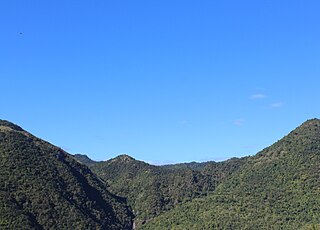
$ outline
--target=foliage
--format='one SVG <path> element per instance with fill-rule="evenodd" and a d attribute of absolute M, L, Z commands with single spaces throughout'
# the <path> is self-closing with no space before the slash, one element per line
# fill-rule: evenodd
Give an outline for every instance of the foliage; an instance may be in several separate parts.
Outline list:
<path fill-rule="evenodd" d="M 136 216 L 135 221 L 138 229 L 292 229 L 319 229 L 320 217 L 320 120 L 314 119 L 306 122 L 278 142 L 254 156 L 239 159 L 235 158 L 222 162 L 190 163 L 160 166 L 155 166 L 134 159 L 126 155 L 122 155 L 108 161 L 96 162 L 83 155 L 76 155 L 72 157 L 60 149 L 31 135 L 12 123 L 0 120 L 0 229 L 131 229 L 133 215 L 126 202 L 126 197 Z M 87 164 L 92 170 L 79 163 Z M 95 176 L 91 170 L 100 176 Z"/>
<path fill-rule="evenodd" d="M 73 157 L 78 161 L 85 165 L 90 166 L 96 164 L 94 163 L 98 163 L 97 162 L 91 159 L 86 155 L 78 154 L 73 155 Z"/>
<path fill-rule="evenodd" d="M 24 131 L 19 127 L 9 122 L 0 120 L 0 229 L 131 229 L 133 216 L 126 203 L 125 199 L 114 195 L 108 192 L 106 185 L 85 166 L 77 162 L 62 150 L 46 142 L 39 139 Z"/>
<path fill-rule="evenodd" d="M 320 121 L 316 119 L 306 122 L 287 136 L 270 147 L 263 150 L 255 156 L 248 159 L 246 163 L 227 180 L 223 181 L 217 188 L 214 193 L 205 198 L 199 199 L 180 205 L 174 209 L 159 216 L 140 228 L 143 229 L 257 229 L 315 229 L 319 227 L 320 219 L 320 179 L 319 175 L 320 161 Z"/>
<path fill-rule="evenodd" d="M 129 203 L 132 207 L 136 216 L 135 222 L 137 226 L 142 224 L 154 217 L 173 208 L 178 204 L 187 202 L 197 197 L 202 197 L 215 190 L 216 186 L 224 179 L 238 169 L 243 162 L 245 162 L 245 158 L 241 159 L 235 158 L 225 162 L 219 162 L 193 163 L 172 165 L 160 166 L 154 166 L 138 160 L 126 155 L 122 155 L 110 160 L 89 165 L 92 170 L 109 184 L 109 190 L 120 196 L 127 197 Z M 80 155 L 74 156 L 80 161 L 87 158 Z"/>

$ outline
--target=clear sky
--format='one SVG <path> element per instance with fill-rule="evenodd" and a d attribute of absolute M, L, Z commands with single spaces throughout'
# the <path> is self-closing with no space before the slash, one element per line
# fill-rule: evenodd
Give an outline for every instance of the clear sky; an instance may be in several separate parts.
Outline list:
<path fill-rule="evenodd" d="M 52 1 L 36 0 L 2 0 L 0 4 L 0 67 L 1 97 L 0 118 L 9 120 L 38 136 L 72 153 L 84 153 L 96 160 L 105 160 L 122 153 L 128 154 L 138 159 L 158 164 L 193 161 L 221 160 L 235 156 L 252 155 L 276 141 L 309 118 L 319 117 L 320 81 L 320 0 L 250 0 L 171 1 L 59 0 Z"/>

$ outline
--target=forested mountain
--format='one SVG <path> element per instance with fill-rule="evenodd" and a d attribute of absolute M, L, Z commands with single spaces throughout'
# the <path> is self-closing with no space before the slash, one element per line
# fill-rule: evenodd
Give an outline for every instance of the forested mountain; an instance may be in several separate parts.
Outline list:
<path fill-rule="evenodd" d="M 205 198 L 199 199 L 180 205 L 174 209 L 159 216 L 140 228 L 143 229 L 247 229 L 314 229 L 319 228 L 320 218 L 320 120 L 314 119 L 306 122 L 276 143 L 260 152 L 256 156 L 249 158 L 246 163 L 227 180 L 223 181 L 212 194 Z"/>
<path fill-rule="evenodd" d="M 320 227 L 320 120 L 314 119 L 306 122 L 279 141 L 251 157 L 235 158 L 222 162 L 188 163 L 159 166 L 154 166 L 125 155 L 121 155 L 107 161 L 94 161 L 84 155 L 79 154 L 72 156 L 60 149 L 30 134 L 18 126 L 0 119 L 0 229 L 132 229 L 134 219 L 137 229 L 293 229 L 315 229 Z"/>
<path fill-rule="evenodd" d="M 234 172 L 245 162 L 247 158 L 238 159 L 234 158 L 224 162 L 219 162 L 193 163 L 159 166 L 151 165 L 141 161 L 136 160 L 128 155 L 121 155 L 113 159 L 106 161 L 98 162 L 87 165 L 108 184 L 111 191 L 118 195 L 127 197 L 129 203 L 132 207 L 136 216 L 136 225 L 139 226 L 154 217 L 173 208 L 178 204 L 192 200 L 193 198 L 206 196 L 210 192 L 214 191 L 218 184 Z M 84 163 L 88 162 L 87 157 L 80 155 L 75 155 L 76 159 Z"/>
<path fill-rule="evenodd" d="M 86 155 L 80 154 L 76 154 L 72 156 L 75 158 L 83 164 L 86 164 L 84 165 L 90 166 L 96 164 L 97 162 L 91 159 Z"/>
<path fill-rule="evenodd" d="M 109 192 L 105 183 L 92 173 L 90 169 L 74 160 L 71 156 L 62 150 L 42 140 L 35 137 L 18 126 L 0 119 L 0 229 L 132 229 L 132 225 L 133 215 L 124 198 L 119 197 Z"/>

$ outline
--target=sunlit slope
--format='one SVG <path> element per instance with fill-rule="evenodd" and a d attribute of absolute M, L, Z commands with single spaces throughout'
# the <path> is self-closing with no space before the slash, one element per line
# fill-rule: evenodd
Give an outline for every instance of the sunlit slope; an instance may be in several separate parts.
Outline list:
<path fill-rule="evenodd" d="M 196 200 L 179 206 L 144 225 L 141 229 L 256 229 L 288 229 L 311 228 L 320 222 L 320 122 L 317 118 L 306 122 L 282 139 L 251 158 L 236 172 L 227 180 L 223 181 L 218 187 L 213 194 L 205 198 Z"/>

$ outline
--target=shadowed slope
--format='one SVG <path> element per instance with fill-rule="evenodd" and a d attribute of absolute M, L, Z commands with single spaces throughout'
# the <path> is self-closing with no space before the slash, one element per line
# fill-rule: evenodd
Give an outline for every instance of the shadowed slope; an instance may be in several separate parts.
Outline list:
<path fill-rule="evenodd" d="M 197 197 L 202 197 L 215 190 L 216 186 L 222 181 L 236 171 L 246 160 L 246 158 L 239 159 L 235 158 L 227 161 L 218 163 L 214 162 L 198 163 L 183 164 L 160 166 L 151 165 L 144 162 L 136 160 L 128 155 L 121 155 L 115 158 L 89 165 L 92 170 L 110 185 L 110 190 L 116 194 L 122 196 L 127 197 L 130 204 L 134 210 L 136 217 L 136 224 L 139 226 L 149 220 L 160 214 L 173 208 L 178 204 L 187 202 Z M 74 156 L 79 160 L 86 159 L 85 157 Z"/>
<path fill-rule="evenodd" d="M 98 178 L 85 166 L 77 162 L 64 151 L 42 140 L 37 138 L 23 130 L 19 127 L 6 121 L 0 120 L 0 228 L 17 229 L 96 229 L 131 229 L 133 216 L 124 199 L 116 196 L 107 191 L 105 184 Z"/>

